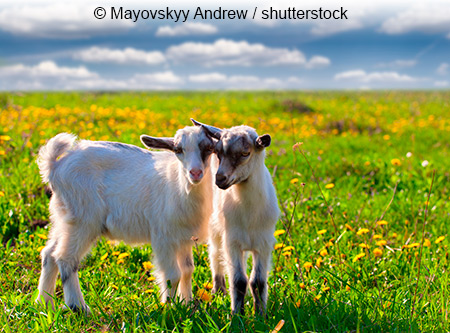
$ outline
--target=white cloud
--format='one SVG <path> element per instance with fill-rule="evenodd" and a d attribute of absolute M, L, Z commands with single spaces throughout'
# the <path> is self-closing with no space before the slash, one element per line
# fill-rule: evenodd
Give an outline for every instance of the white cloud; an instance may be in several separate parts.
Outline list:
<path fill-rule="evenodd" d="M 165 62 L 165 56 L 160 51 L 145 51 L 132 48 L 118 49 L 113 49 L 97 47 L 93 47 L 77 52 L 72 56 L 76 59 L 88 62 L 98 62 L 124 64 L 138 64 L 153 65 L 160 64 Z"/>
<path fill-rule="evenodd" d="M 155 35 L 159 37 L 172 37 L 176 36 L 199 35 L 208 35 L 215 34 L 219 31 L 214 25 L 204 23 L 186 22 L 186 23 L 175 25 L 177 26 L 165 26 L 159 27 Z"/>
<path fill-rule="evenodd" d="M 90 71 L 86 68 L 82 66 L 76 67 L 69 67 L 59 66 L 52 61 L 45 61 L 33 66 L 29 66 L 22 64 L 11 65 L 0 67 L 0 76 L 2 79 L 0 82 L 0 89 L 5 90 L 21 90 L 52 89 L 61 89 L 70 82 L 74 83 L 89 80 L 98 80 L 99 78 L 98 74 Z"/>
<path fill-rule="evenodd" d="M 448 33 L 450 30 L 450 7 L 447 0 L 434 3 L 428 2 L 416 3 L 406 10 L 384 21 L 381 26 L 380 31 L 389 34 L 401 34 L 415 31 L 429 33 Z"/>
<path fill-rule="evenodd" d="M 59 66 L 55 63 L 51 61 L 44 61 L 36 65 L 32 66 L 21 64 L 11 65 L 0 67 L 0 76 L 2 79 L 0 82 L 0 90 L 66 90 L 85 89 L 90 90 L 94 89 L 101 90 L 127 90 L 134 89 L 167 90 L 176 88 L 183 84 L 184 80 L 170 71 L 136 74 L 128 78 L 120 79 L 103 78 L 98 73 L 92 72 L 83 66 L 75 67 L 71 67 Z"/>
<path fill-rule="evenodd" d="M 152 73 L 136 74 L 128 78 L 121 79 L 112 79 L 100 78 L 69 82 L 63 86 L 63 90 L 85 89 L 90 90 L 170 90 L 178 88 L 183 83 L 183 79 L 179 77 L 169 70 L 164 72 L 156 72 Z M 60 89 L 57 86 L 56 89 Z"/>
<path fill-rule="evenodd" d="M 416 82 L 417 79 L 407 75 L 402 75 L 396 72 L 372 72 L 368 73 L 363 70 L 350 70 L 352 71 L 347 71 L 336 74 L 334 77 L 335 80 L 346 80 L 367 83 L 381 82 L 382 83 L 407 83 Z"/>
<path fill-rule="evenodd" d="M 447 75 L 450 68 L 450 65 L 447 63 L 441 63 L 439 67 L 436 70 L 436 72 L 440 75 Z"/>
<path fill-rule="evenodd" d="M 96 7 L 90 3 L 80 3 L 54 2 L 54 3 L 42 5 L 31 5 L 25 4 L 4 8 L 0 10 L 0 29 L 14 34 L 45 38 L 59 38 L 63 39 L 86 38 L 97 35 L 107 35 L 112 34 L 132 28 L 133 24 L 127 20 L 98 20 L 94 18 L 93 12 Z"/>
<path fill-rule="evenodd" d="M 52 61 L 44 61 L 34 66 L 28 66 L 21 64 L 12 65 L 0 67 L 0 75 L 3 78 L 25 77 L 36 78 L 57 78 L 61 79 L 70 78 L 79 79 L 94 78 L 98 76 L 96 73 L 91 72 L 86 68 L 82 66 L 76 67 L 61 67 Z"/>
<path fill-rule="evenodd" d="M 137 74 L 133 76 L 132 80 L 136 86 L 147 85 L 170 85 L 179 84 L 183 82 L 183 81 L 180 77 L 176 75 L 171 71 L 164 71 L 166 72 L 161 72 L 141 74 Z"/>
<path fill-rule="evenodd" d="M 302 52 L 285 48 L 271 48 L 259 43 L 251 44 L 246 41 L 236 41 L 224 39 L 220 39 L 212 43 L 187 42 L 176 46 L 169 47 L 165 55 L 176 63 L 195 63 L 203 65 L 207 67 L 220 66 L 266 66 L 289 65 L 308 66 L 308 61 Z M 323 66 L 327 58 L 317 56 L 312 65 L 313 67 L 319 63 Z"/>
<path fill-rule="evenodd" d="M 384 62 L 376 64 L 375 67 L 380 68 L 395 68 L 412 67 L 416 65 L 417 63 L 417 61 L 413 59 L 399 59 L 389 62 Z"/>
<path fill-rule="evenodd" d="M 219 83 L 224 82 L 227 80 L 227 76 L 223 74 L 215 72 L 211 73 L 208 73 L 193 75 L 188 76 L 189 81 L 196 83 Z"/>
<path fill-rule="evenodd" d="M 434 86 L 442 88 L 449 86 L 449 81 L 443 80 L 445 81 L 436 81 L 434 82 Z"/>
<path fill-rule="evenodd" d="M 306 65 L 307 68 L 318 68 L 330 66 L 331 62 L 328 58 L 321 56 L 313 56 L 308 62 Z"/>
<path fill-rule="evenodd" d="M 299 84 L 304 83 L 299 77 L 290 77 L 286 80 L 273 77 L 266 77 L 266 78 L 253 75 L 232 75 L 228 76 L 224 74 L 216 72 L 209 73 L 206 73 L 188 76 L 188 80 L 193 83 L 197 84 L 198 88 L 209 89 L 273 89 L 298 88 Z"/>
<path fill-rule="evenodd" d="M 320 36 L 326 36 L 340 33 L 353 30 L 357 30 L 363 28 L 362 22 L 357 18 L 352 17 L 348 20 L 336 20 L 332 21 L 332 20 L 319 21 L 312 27 L 311 32 L 313 35 Z"/>

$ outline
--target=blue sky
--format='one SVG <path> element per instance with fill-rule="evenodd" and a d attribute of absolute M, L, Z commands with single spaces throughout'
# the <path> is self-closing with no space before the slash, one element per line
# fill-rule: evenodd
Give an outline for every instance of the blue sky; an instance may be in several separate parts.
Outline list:
<path fill-rule="evenodd" d="M 0 5 L 0 90 L 104 90 L 247 89 L 450 89 L 450 0 L 407 1 L 401 0 L 380 0 L 375 2 L 346 0 L 312 1 L 249 1 L 245 2 L 221 1 L 198 2 L 195 6 L 186 1 L 166 1 L 161 3 L 144 1 L 41 1 L 5 0 Z M 270 8 L 285 10 L 293 7 L 297 9 L 347 9 L 348 20 L 261 20 L 262 10 Z M 182 24 L 169 19 L 159 20 L 113 20 L 109 19 L 111 6 L 134 10 L 162 9 L 191 10 L 190 20 Z M 192 20 L 193 12 L 198 5 L 203 9 L 249 9 L 249 18 L 245 20 Z M 102 20 L 94 19 L 93 11 L 99 5 L 106 9 L 107 17 Z M 256 19 L 249 19 L 257 6 Z"/>

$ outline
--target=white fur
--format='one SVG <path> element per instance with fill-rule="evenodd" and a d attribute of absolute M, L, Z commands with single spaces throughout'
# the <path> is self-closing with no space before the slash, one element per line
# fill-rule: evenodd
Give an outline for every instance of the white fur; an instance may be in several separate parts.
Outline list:
<path fill-rule="evenodd" d="M 212 177 L 209 165 L 209 157 L 202 162 L 197 141 L 205 139 L 201 127 L 187 127 L 176 132 L 175 142 L 183 143 L 184 153 L 176 155 L 172 152 L 151 152 L 135 146 L 116 143 L 81 140 L 77 142 L 73 135 L 63 133 L 54 137 L 40 151 L 38 162 L 43 181 L 49 183 L 53 192 L 50 204 L 51 220 L 52 224 L 47 245 L 41 253 L 43 261 L 38 300 L 52 303 L 58 267 L 63 279 L 65 302 L 70 308 L 90 311 L 84 301 L 79 285 L 77 271 L 78 263 L 89 250 L 94 241 L 102 235 L 129 243 L 152 243 L 163 301 L 174 296 L 179 283 L 178 294 L 187 301 L 192 298 L 191 278 L 194 267 L 192 255 L 193 237 L 203 240 L 207 238 L 207 226 L 212 210 Z M 204 172 L 202 181 L 193 183 L 189 176 L 189 168 L 193 165 Z M 171 280 L 172 289 L 168 290 L 166 280 Z"/>
<path fill-rule="evenodd" d="M 233 312 L 242 311 L 243 307 L 243 297 L 238 297 L 236 280 L 240 280 L 247 289 L 246 260 L 245 252 L 250 251 L 253 256 L 253 266 L 250 283 L 257 311 L 262 312 L 266 305 L 267 299 L 267 274 L 270 267 L 272 250 L 275 242 L 274 232 L 279 213 L 277 198 L 270 174 L 264 163 L 265 155 L 264 149 L 256 149 L 254 145 L 250 150 L 250 154 L 244 162 L 233 169 L 223 157 L 218 168 L 218 160 L 215 156 L 212 165 L 212 170 L 226 175 L 233 185 L 224 191 L 214 186 L 214 212 L 210 224 L 210 253 L 211 267 L 214 280 L 214 292 L 221 290 L 225 292 L 223 274 L 228 272 Z M 221 141 L 227 149 L 227 141 L 232 142 L 233 137 L 242 136 L 248 138 L 249 142 L 254 142 L 257 137 L 256 132 L 252 128 L 244 126 L 230 128 L 221 131 Z M 254 285 L 258 282 L 266 286 L 259 296 Z"/>

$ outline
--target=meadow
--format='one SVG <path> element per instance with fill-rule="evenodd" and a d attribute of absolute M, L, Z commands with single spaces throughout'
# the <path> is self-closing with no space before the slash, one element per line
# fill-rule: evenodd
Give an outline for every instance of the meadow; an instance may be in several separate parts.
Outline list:
<path fill-rule="evenodd" d="M 24 93 L 0 93 L 0 262 L 0 330 L 5 332 L 56 331 L 90 332 L 95 331 L 254 332 L 353 331 L 388 332 L 449 331 L 449 255 L 448 251 L 450 182 L 450 92 L 381 92 L 248 92 Z M 272 144 L 267 150 L 266 164 L 272 173 L 282 213 L 277 225 L 277 243 L 273 252 L 273 267 L 270 274 L 267 316 L 254 315 L 251 297 L 247 296 L 245 316 L 231 316 L 229 296 L 211 296 L 211 279 L 206 245 L 199 244 L 193 249 L 196 266 L 193 279 L 194 302 L 186 306 L 176 301 L 169 305 L 160 304 L 152 270 L 151 245 L 132 247 L 102 238 L 81 263 L 79 274 L 81 287 L 92 312 L 91 317 L 64 311 L 61 281 L 57 282 L 55 312 L 34 303 L 40 270 L 40 252 L 46 241 L 49 226 L 48 201 L 35 161 L 40 146 L 59 132 L 71 132 L 84 139 L 119 141 L 141 146 L 139 135 L 172 136 L 178 128 L 190 125 L 189 117 L 220 127 L 246 124 L 272 136 Z"/>

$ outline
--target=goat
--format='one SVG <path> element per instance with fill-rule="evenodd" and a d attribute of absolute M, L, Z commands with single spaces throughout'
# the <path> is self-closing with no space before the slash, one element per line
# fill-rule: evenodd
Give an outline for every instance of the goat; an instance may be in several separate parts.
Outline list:
<path fill-rule="evenodd" d="M 253 258 L 253 266 L 250 278 L 250 286 L 254 301 L 255 311 L 261 314 L 265 311 L 267 300 L 267 275 L 270 267 L 272 250 L 275 243 L 274 230 L 280 213 L 275 191 L 270 174 L 264 163 L 265 155 L 265 148 L 271 144 L 271 137 L 267 134 L 259 136 L 253 128 L 246 126 L 238 126 L 227 129 L 221 129 L 199 123 L 191 119 L 197 126 L 202 126 L 211 137 L 219 140 L 216 145 L 215 150 L 217 157 L 213 159 L 212 168 L 217 170 L 215 184 L 213 207 L 214 211 L 210 223 L 210 259 L 213 278 L 213 292 L 226 292 L 224 271 L 227 270 L 231 292 L 232 308 L 233 313 L 244 312 L 244 299 L 248 285 L 248 279 L 246 273 L 246 258 L 244 251 L 251 251 Z"/>
<path fill-rule="evenodd" d="M 192 126 L 178 130 L 173 138 L 158 138 L 142 135 L 140 140 L 146 147 L 168 150 L 161 152 L 150 151 L 131 145 L 116 142 L 77 140 L 75 136 L 65 133 L 58 134 L 40 149 L 37 161 L 43 181 L 49 184 L 53 193 L 49 206 L 52 224 L 47 243 L 41 253 L 42 261 L 42 270 L 39 282 L 39 293 L 37 301 L 53 302 L 55 283 L 59 269 L 64 291 L 65 304 L 72 310 L 90 312 L 81 292 L 77 273 L 79 262 L 97 238 L 103 235 L 111 239 L 122 240 L 130 244 L 151 243 L 155 258 L 162 302 L 174 297 L 179 283 L 178 295 L 187 302 L 192 298 L 191 278 L 194 268 L 192 252 L 193 239 L 206 240 L 208 231 L 208 221 L 212 212 L 212 174 L 209 166 L 214 144 L 213 140 L 199 127 Z M 169 280 L 171 288 L 166 285 Z"/>

